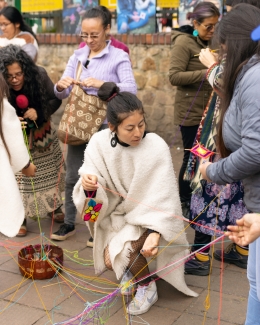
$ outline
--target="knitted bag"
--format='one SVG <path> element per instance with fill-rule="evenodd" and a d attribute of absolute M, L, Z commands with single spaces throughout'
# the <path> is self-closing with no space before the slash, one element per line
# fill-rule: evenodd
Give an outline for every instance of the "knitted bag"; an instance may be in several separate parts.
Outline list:
<path fill-rule="evenodd" d="M 80 145 L 88 142 L 93 134 L 99 130 L 105 119 L 106 115 L 107 103 L 101 100 L 97 96 L 86 94 L 80 86 L 75 84 L 73 87 L 68 99 L 66 106 L 59 125 L 58 132 L 58 138 L 64 143 L 72 145 Z M 82 68 L 81 62 L 78 62 L 77 71 L 77 76 L 76 80 L 78 81 Z"/>

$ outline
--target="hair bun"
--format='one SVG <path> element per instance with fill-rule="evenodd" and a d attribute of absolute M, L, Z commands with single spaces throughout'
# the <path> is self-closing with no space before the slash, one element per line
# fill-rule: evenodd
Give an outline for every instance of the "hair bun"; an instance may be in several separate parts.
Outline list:
<path fill-rule="evenodd" d="M 115 83 L 111 82 L 105 82 L 99 89 L 97 94 L 100 99 L 104 101 L 108 101 L 112 99 L 114 97 L 119 94 L 120 90 L 119 88 Z"/>

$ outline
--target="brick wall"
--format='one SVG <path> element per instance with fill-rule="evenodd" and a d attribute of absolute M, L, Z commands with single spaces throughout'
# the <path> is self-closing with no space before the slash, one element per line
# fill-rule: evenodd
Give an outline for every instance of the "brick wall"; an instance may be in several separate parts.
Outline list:
<path fill-rule="evenodd" d="M 180 143 L 180 136 L 176 134 L 178 127 L 174 126 L 173 115 L 174 105 L 175 87 L 171 86 L 168 79 L 171 45 L 170 34 L 163 34 L 125 35 L 114 35 L 114 37 L 123 42 L 129 47 L 131 60 L 134 74 L 137 84 L 138 90 L 137 96 L 142 100 L 146 113 L 146 117 L 149 131 L 155 132 L 164 138 L 167 143 L 176 145 Z M 69 57 L 78 46 L 81 40 L 78 35 L 52 34 L 37 34 L 40 49 L 37 63 L 45 67 L 54 83 L 59 80 L 64 70 Z"/>

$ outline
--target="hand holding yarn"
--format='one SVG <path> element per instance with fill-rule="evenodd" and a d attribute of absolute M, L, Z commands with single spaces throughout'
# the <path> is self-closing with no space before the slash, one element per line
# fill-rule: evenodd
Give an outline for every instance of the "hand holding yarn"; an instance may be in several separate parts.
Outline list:
<path fill-rule="evenodd" d="M 151 233 L 146 239 L 140 253 L 145 257 L 151 257 L 157 255 L 158 251 L 158 247 L 160 238 L 160 234 L 156 233 Z"/>
<path fill-rule="evenodd" d="M 82 185 L 85 191 L 96 191 L 98 187 L 97 180 L 98 180 L 97 176 L 93 175 L 92 175 L 87 174 L 82 176 Z"/>
<path fill-rule="evenodd" d="M 202 49 L 199 56 L 199 59 L 203 65 L 204 64 L 207 68 L 210 68 L 213 64 L 218 63 L 218 54 L 214 54 L 209 48 L 205 48 L 207 49 Z"/>

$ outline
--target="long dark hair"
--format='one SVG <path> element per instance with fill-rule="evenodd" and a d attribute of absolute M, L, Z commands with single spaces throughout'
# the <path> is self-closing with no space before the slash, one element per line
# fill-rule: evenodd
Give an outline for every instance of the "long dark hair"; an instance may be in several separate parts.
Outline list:
<path fill-rule="evenodd" d="M 8 148 L 4 137 L 2 125 L 3 111 L 4 107 L 3 106 L 3 101 L 5 97 L 8 97 L 9 93 L 9 89 L 2 74 L 0 72 L 0 137 L 2 140 L 5 148 L 8 154 L 9 158 L 10 161 L 11 159 L 10 153 Z"/>
<path fill-rule="evenodd" d="M 193 12 L 191 12 L 187 13 L 187 19 L 195 20 L 200 23 L 203 23 L 204 19 L 217 16 L 218 18 L 220 15 L 220 13 L 218 9 L 212 2 L 206 1 L 204 2 L 202 2 L 195 6 Z"/>
<path fill-rule="evenodd" d="M 48 107 L 46 99 L 46 93 L 45 86 L 38 68 L 34 62 L 28 54 L 19 47 L 13 45 L 9 45 L 0 49 L 0 72 L 4 75 L 6 82 L 7 80 L 8 71 L 7 67 L 15 63 L 19 64 L 24 75 L 24 84 L 22 89 L 22 93 L 29 99 L 29 106 L 35 108 L 39 117 L 41 117 L 48 112 Z M 11 87 L 9 90 L 10 94 L 8 99 L 12 106 L 16 107 L 16 98 L 17 94 Z"/>
<path fill-rule="evenodd" d="M 142 114 L 144 114 L 144 111 L 142 103 L 134 94 L 127 92 L 121 92 L 115 83 L 111 82 L 106 82 L 98 89 L 98 97 L 102 100 L 108 102 L 107 107 L 107 121 L 115 127 L 114 130 L 115 132 L 122 121 L 135 111 L 139 111 Z"/>
<path fill-rule="evenodd" d="M 224 144 L 222 132 L 222 125 L 225 114 L 230 104 L 234 91 L 235 82 L 239 73 L 244 65 L 248 62 L 251 57 L 256 54 L 259 56 L 259 62 L 260 60 L 260 46 L 259 42 L 256 42 L 251 39 L 251 31 L 260 25 L 260 9 L 248 4 L 239 4 L 232 9 L 221 21 L 217 30 L 217 36 L 220 44 L 224 45 L 226 54 L 226 60 L 227 64 L 225 66 L 223 76 L 223 97 L 221 101 L 221 109 L 220 126 L 218 134 L 218 147 L 221 157 L 227 157 L 230 153 Z"/>
<path fill-rule="evenodd" d="M 38 44 L 37 38 L 31 27 L 25 23 L 22 16 L 20 12 L 17 8 L 10 6 L 6 6 L 8 7 L 4 7 L 0 12 L 0 15 L 2 15 L 7 19 L 13 24 L 15 24 L 19 23 L 20 27 L 18 28 L 22 31 L 30 33 L 36 40 Z"/>
<path fill-rule="evenodd" d="M 233 0 L 232 3 L 232 5 L 230 6 L 234 7 L 234 6 L 242 3 L 249 4 L 250 4 L 258 8 L 260 8 L 260 1 L 258 0 Z"/>

